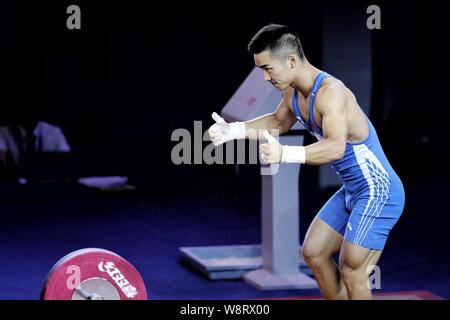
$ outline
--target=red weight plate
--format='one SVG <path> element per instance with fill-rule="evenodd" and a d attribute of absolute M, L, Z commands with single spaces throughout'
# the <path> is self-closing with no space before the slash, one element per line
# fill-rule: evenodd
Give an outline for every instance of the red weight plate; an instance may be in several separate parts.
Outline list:
<path fill-rule="evenodd" d="M 145 286 L 142 278 L 136 269 L 125 259 L 113 252 L 104 249 L 94 248 L 88 248 L 75 251 L 65 256 L 56 263 L 50 271 L 45 282 L 41 295 L 41 299 L 48 300 L 70 300 L 77 286 L 82 282 L 88 279 L 95 278 L 99 278 L 104 279 L 114 285 L 120 295 L 121 300 L 147 300 L 147 294 Z"/>

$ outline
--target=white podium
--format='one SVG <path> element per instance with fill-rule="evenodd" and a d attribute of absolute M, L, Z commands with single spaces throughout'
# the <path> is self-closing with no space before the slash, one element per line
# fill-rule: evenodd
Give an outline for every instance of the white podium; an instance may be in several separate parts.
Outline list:
<path fill-rule="evenodd" d="M 300 164 L 282 164 L 276 165 L 262 166 L 262 268 L 247 273 L 243 277 L 245 281 L 263 290 L 288 289 L 298 289 L 317 288 L 317 282 L 299 270 L 299 257 L 301 263 L 301 249 L 299 243 L 300 234 L 299 211 L 299 182 Z M 303 145 L 303 135 L 279 136 L 280 143 L 284 145 Z"/>

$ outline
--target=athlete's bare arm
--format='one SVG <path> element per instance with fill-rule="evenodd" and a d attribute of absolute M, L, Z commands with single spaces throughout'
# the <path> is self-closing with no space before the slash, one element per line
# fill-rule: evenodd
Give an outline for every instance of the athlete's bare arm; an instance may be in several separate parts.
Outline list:
<path fill-rule="evenodd" d="M 262 116 L 245 122 L 246 126 L 246 138 L 254 140 L 263 138 L 262 133 L 263 130 L 266 129 L 270 131 L 272 129 L 279 129 L 279 135 L 287 132 L 294 125 L 297 120 L 290 107 L 288 101 L 290 101 L 290 93 L 285 91 L 282 99 L 275 112 L 268 114 Z M 275 131 L 272 135 L 277 135 Z"/>
<path fill-rule="evenodd" d="M 316 97 L 315 104 L 316 110 L 321 114 L 322 122 L 322 130 L 324 135 L 324 139 L 318 142 L 312 144 L 305 147 L 306 163 L 316 165 L 326 164 L 342 158 L 345 151 L 347 139 L 347 108 L 345 88 L 342 84 L 334 83 L 321 88 Z"/>

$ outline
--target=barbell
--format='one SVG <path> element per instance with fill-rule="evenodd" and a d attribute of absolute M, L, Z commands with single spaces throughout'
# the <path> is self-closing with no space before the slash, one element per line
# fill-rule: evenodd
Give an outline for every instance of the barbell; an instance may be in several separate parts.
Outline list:
<path fill-rule="evenodd" d="M 143 280 L 136 268 L 129 262 L 114 252 L 98 248 L 86 248 L 69 253 L 58 261 L 51 269 L 46 278 L 41 294 L 41 299 L 46 300 L 147 300 L 147 295 L 146 288 Z"/>

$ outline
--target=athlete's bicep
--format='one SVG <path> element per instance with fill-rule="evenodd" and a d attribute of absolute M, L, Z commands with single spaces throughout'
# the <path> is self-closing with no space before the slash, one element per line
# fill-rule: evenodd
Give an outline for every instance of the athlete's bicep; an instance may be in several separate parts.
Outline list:
<path fill-rule="evenodd" d="M 347 138 L 346 104 L 345 95 L 341 88 L 334 88 L 332 87 L 325 90 L 317 100 L 317 106 L 322 117 L 322 130 L 324 135 L 324 139 L 327 139 L 336 143 L 345 149 Z"/>

